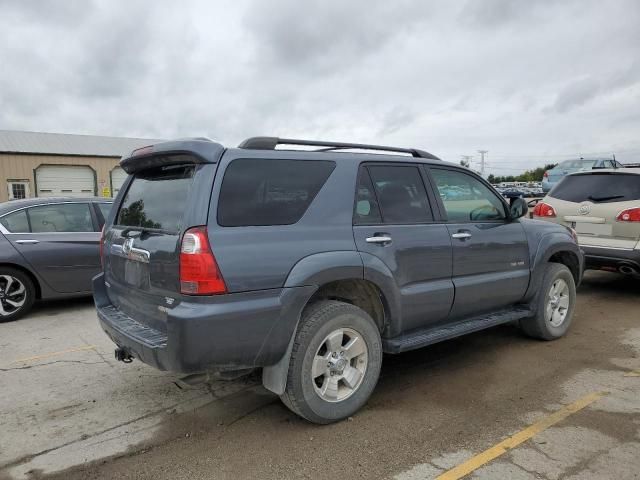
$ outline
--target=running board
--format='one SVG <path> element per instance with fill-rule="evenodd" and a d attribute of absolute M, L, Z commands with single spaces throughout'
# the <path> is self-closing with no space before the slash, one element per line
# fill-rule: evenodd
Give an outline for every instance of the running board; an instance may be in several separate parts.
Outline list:
<path fill-rule="evenodd" d="M 528 307 L 518 307 L 479 316 L 464 320 L 457 323 L 439 326 L 434 328 L 415 331 L 401 336 L 389 339 L 383 339 L 383 351 L 386 353 L 399 353 L 419 348 L 470 333 L 531 316 L 533 313 Z"/>

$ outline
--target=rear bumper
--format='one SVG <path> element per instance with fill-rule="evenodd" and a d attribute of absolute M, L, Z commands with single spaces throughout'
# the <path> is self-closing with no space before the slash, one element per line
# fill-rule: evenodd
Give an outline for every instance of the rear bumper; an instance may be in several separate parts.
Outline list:
<path fill-rule="evenodd" d="M 600 269 L 604 267 L 620 269 L 620 267 L 629 266 L 634 268 L 640 273 L 640 249 L 629 250 L 625 249 L 617 249 L 601 247 L 583 246 L 581 248 L 585 251 L 586 269 Z"/>
<path fill-rule="evenodd" d="M 166 331 L 160 331 L 149 327 L 126 314 L 110 302 L 103 274 L 93 278 L 94 296 L 99 322 L 102 328 L 115 344 L 137 359 L 160 370 L 181 373 L 193 373 L 211 370 L 232 370 L 273 365 L 285 354 L 289 341 L 295 330 L 300 313 L 307 300 L 315 292 L 315 287 L 297 287 L 232 294 L 214 297 L 194 297 L 193 301 L 181 301 L 170 307 L 158 308 L 158 316 L 163 316 Z"/>

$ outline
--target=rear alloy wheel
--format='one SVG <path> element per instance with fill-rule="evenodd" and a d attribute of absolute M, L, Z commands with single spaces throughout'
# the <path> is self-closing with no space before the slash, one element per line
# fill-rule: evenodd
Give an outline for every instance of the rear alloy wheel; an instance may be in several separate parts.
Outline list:
<path fill-rule="evenodd" d="M 350 328 L 334 330 L 323 340 L 314 358 L 312 368 L 312 376 L 316 393 L 323 399 L 329 402 L 339 402 L 345 400 L 357 391 L 366 373 L 368 361 L 368 349 L 360 333 Z"/>
<path fill-rule="evenodd" d="M 544 340 L 552 340 L 562 337 L 568 329 L 571 323 L 575 306 L 576 294 L 575 282 L 572 273 L 565 265 L 556 263 L 548 263 L 540 288 L 536 309 L 536 314 L 532 317 L 521 320 L 520 325 L 523 331 L 529 336 Z"/>
<path fill-rule="evenodd" d="M 285 405 L 298 415 L 314 423 L 325 424 L 341 420 L 353 414 L 365 404 L 375 387 L 379 376 L 382 360 L 381 342 L 378 327 L 366 312 L 351 304 L 332 300 L 318 302 L 305 310 L 297 332 L 290 361 L 285 393 L 281 397 Z"/>
<path fill-rule="evenodd" d="M 8 268 L 2 268 L 0 271 L 0 322 L 15 320 L 19 318 L 29 311 L 32 306 L 35 299 L 35 290 L 32 282 L 29 277 L 20 271 Z"/>

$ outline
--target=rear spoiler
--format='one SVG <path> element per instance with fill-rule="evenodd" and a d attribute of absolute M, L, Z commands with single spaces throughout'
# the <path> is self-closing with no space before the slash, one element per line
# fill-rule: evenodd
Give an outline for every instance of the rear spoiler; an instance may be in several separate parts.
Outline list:
<path fill-rule="evenodd" d="M 120 161 L 120 165 L 126 173 L 131 174 L 144 169 L 180 163 L 181 164 L 189 163 L 193 164 L 212 163 L 218 163 L 225 149 L 225 147 L 218 143 L 206 138 L 187 138 L 154 144 L 136 149 L 129 154 L 122 157 Z"/>

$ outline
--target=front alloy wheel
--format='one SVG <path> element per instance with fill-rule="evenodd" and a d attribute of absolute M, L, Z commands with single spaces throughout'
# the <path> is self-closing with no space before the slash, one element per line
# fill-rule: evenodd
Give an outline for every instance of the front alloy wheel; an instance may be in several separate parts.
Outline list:
<path fill-rule="evenodd" d="M 558 278 L 553 283 L 548 293 L 548 297 L 547 306 L 545 310 L 545 319 L 554 327 L 560 327 L 566 318 L 570 304 L 569 287 L 567 283 L 562 278 Z"/>

